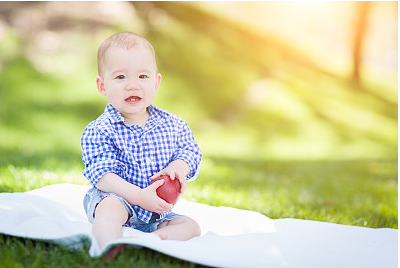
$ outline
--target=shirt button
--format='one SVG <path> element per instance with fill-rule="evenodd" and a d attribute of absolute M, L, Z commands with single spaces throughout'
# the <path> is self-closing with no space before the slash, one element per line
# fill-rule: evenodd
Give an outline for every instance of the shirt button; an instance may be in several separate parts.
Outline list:
<path fill-rule="evenodd" d="M 146 163 L 146 164 L 150 164 L 151 163 L 151 159 L 148 157 L 145 159 Z"/>

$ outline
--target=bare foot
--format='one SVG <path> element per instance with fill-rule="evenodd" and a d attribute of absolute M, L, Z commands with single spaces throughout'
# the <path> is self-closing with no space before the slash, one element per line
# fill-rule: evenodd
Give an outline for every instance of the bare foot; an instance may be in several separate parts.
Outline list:
<path fill-rule="evenodd" d="M 127 245 L 126 244 L 122 244 L 113 248 L 108 252 L 106 254 L 103 260 L 104 263 L 107 264 L 113 259 L 118 256 L 121 252 Z"/>
<path fill-rule="evenodd" d="M 166 240 L 167 239 L 167 235 L 165 233 L 161 232 L 155 232 L 156 236 L 157 234 L 161 240 Z"/>

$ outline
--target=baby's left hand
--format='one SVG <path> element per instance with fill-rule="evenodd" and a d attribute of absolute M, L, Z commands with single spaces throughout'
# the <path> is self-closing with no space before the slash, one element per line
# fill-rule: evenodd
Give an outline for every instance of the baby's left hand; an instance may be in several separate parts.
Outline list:
<path fill-rule="evenodd" d="M 186 176 L 190 173 L 190 168 L 186 162 L 180 159 L 171 162 L 166 168 L 155 174 L 149 179 L 153 180 L 164 175 L 168 175 L 172 180 L 177 179 L 178 179 L 181 185 L 181 193 L 182 193 L 186 190 L 187 184 Z"/>

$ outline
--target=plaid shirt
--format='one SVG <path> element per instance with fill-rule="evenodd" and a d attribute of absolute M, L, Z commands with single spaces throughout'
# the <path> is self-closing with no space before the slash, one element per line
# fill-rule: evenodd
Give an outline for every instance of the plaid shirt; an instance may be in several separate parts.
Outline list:
<path fill-rule="evenodd" d="M 150 177 L 163 169 L 171 162 L 177 159 L 182 159 L 190 166 L 190 173 L 186 180 L 194 180 L 198 174 L 198 169 L 202 156 L 199 148 L 188 125 L 180 118 L 166 111 L 149 105 L 150 116 L 143 130 L 141 126 L 127 124 L 124 118 L 115 108 L 108 104 L 103 114 L 87 126 L 81 138 L 82 157 L 85 167 L 83 174 L 93 186 L 98 182 L 103 175 L 110 172 L 118 175 L 127 181 L 141 188 L 145 188 L 151 184 Z M 139 219 L 148 223 L 152 215 L 150 211 L 144 209 L 137 205 L 133 205 Z M 160 214 L 160 219 L 164 218 L 168 213 Z"/>

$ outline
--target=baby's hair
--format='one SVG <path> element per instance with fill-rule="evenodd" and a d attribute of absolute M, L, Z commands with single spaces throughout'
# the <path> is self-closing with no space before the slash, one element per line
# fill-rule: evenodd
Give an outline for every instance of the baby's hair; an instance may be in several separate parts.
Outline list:
<path fill-rule="evenodd" d="M 152 53 L 154 57 L 154 61 L 156 62 L 154 49 L 150 42 L 143 37 L 137 34 L 131 32 L 125 31 L 127 32 L 121 32 L 113 35 L 104 40 L 100 46 L 98 50 L 97 58 L 98 66 L 98 72 L 99 76 L 102 76 L 102 67 L 104 64 L 104 60 L 107 50 L 112 47 L 120 47 L 129 50 L 136 46 L 148 48 Z M 157 69 L 157 63 L 156 66 Z"/>

